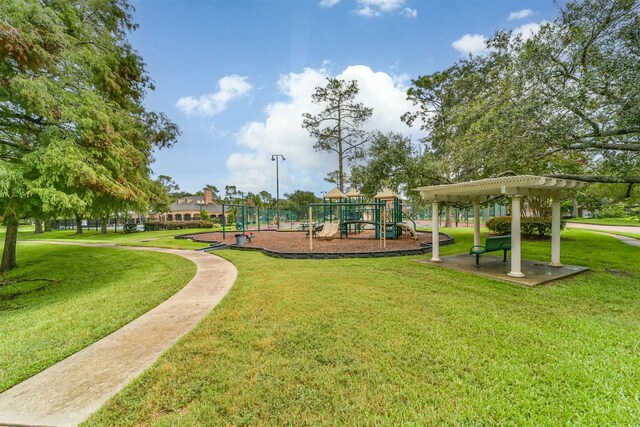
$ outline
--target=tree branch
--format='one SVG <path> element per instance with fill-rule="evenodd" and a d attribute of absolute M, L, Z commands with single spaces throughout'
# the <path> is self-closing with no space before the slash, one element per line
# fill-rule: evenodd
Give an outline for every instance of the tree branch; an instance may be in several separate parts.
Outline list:
<path fill-rule="evenodd" d="M 640 151 L 640 143 L 611 143 L 592 141 L 583 141 L 569 145 L 565 148 L 570 150 L 593 149 L 613 150 L 624 151 Z"/>
<path fill-rule="evenodd" d="M 566 179 L 575 180 L 592 183 L 607 183 L 630 184 L 636 184 L 640 183 L 640 176 L 634 176 L 620 177 L 608 176 L 573 174 L 549 174 L 544 176 L 546 177 L 562 179 Z"/>

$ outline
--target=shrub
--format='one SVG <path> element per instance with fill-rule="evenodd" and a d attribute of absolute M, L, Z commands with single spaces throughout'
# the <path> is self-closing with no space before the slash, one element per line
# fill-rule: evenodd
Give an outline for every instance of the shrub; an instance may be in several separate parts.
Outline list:
<path fill-rule="evenodd" d="M 192 228 L 213 228 L 213 222 L 209 221 L 172 221 L 168 222 L 154 221 L 148 221 L 144 223 L 144 231 L 176 230 Z"/>
<path fill-rule="evenodd" d="M 486 221 L 485 226 L 493 233 L 501 235 L 505 235 L 510 233 L 511 229 L 511 217 L 493 217 Z"/>
<path fill-rule="evenodd" d="M 521 220 L 521 231 L 524 236 L 547 236 L 551 235 L 551 218 L 523 217 Z M 487 220 L 485 226 L 493 233 L 502 235 L 511 233 L 511 217 L 497 217 Z M 561 229 L 564 229 L 565 222 L 561 220 Z"/>
<path fill-rule="evenodd" d="M 616 204 L 611 204 L 604 206 L 600 212 L 599 217 L 604 218 L 622 218 L 626 216 L 626 211 L 625 213 L 624 205 L 620 203 L 614 203 Z"/>

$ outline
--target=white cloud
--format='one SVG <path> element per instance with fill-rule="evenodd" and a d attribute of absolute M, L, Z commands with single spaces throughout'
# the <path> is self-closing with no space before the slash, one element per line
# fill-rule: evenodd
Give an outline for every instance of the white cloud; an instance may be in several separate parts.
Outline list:
<path fill-rule="evenodd" d="M 213 93 L 202 95 L 197 99 L 191 96 L 183 97 L 177 101 L 176 106 L 184 113 L 188 115 L 212 116 L 221 112 L 227 108 L 228 103 L 234 99 L 239 98 L 250 92 L 252 85 L 247 82 L 248 77 L 236 75 L 224 76 L 217 83 L 218 91 Z"/>
<path fill-rule="evenodd" d="M 381 15 L 379 11 L 375 10 L 368 6 L 364 6 L 359 9 L 356 10 L 356 13 L 361 16 L 368 17 L 372 17 Z"/>
<path fill-rule="evenodd" d="M 341 1 L 339 0 L 321 0 L 318 4 L 322 7 L 331 7 L 335 5 Z"/>
<path fill-rule="evenodd" d="M 358 5 L 358 9 L 356 9 L 356 13 L 361 16 L 368 17 L 380 16 L 383 13 L 391 13 L 399 10 L 405 5 L 405 0 L 357 0 Z M 411 9 L 407 7 L 401 10 L 401 14 L 408 17 L 417 17 L 417 9 Z"/>
<path fill-rule="evenodd" d="M 532 15 L 533 11 L 530 9 L 523 9 L 518 11 L 512 12 L 510 13 L 507 19 L 510 21 L 512 20 L 516 20 L 523 19 Z"/>
<path fill-rule="evenodd" d="M 470 35 L 472 34 L 465 34 L 464 36 L 457 40 L 452 43 L 452 47 L 458 51 L 463 54 L 484 54 L 488 52 L 486 44 L 487 40 L 485 36 L 478 34 Z"/>
<path fill-rule="evenodd" d="M 209 133 L 211 134 L 216 138 L 222 138 L 226 137 L 229 133 L 228 131 L 221 129 L 218 128 L 215 124 L 216 123 L 211 123 L 208 128 Z"/>
<path fill-rule="evenodd" d="M 404 8 L 401 13 L 405 16 L 408 17 L 414 18 L 417 17 L 417 10 L 415 9 L 408 8 Z"/>
<path fill-rule="evenodd" d="M 313 148 L 314 142 L 302 126 L 302 114 L 307 112 L 313 114 L 319 112 L 321 107 L 312 103 L 311 96 L 317 86 L 326 86 L 327 69 L 306 69 L 300 73 L 290 73 L 281 77 L 278 83 L 280 91 L 287 97 L 286 101 L 269 104 L 265 110 L 267 116 L 264 121 L 246 123 L 237 134 L 236 141 L 240 152 L 232 154 L 227 160 L 227 167 L 230 172 L 229 181 L 244 191 L 259 191 L 265 189 L 275 194 L 275 166 L 271 159 L 271 154 L 283 154 L 287 161 L 278 163 L 281 194 L 298 189 L 314 189 L 331 187 L 323 179 L 327 173 L 337 168 L 337 158 L 335 154 L 316 152 Z M 420 131 L 408 128 L 399 118 L 405 112 L 414 110 L 413 105 L 406 98 L 406 78 L 393 76 L 383 72 L 375 72 L 366 66 L 357 65 L 349 67 L 335 77 L 342 79 L 358 81 L 359 89 L 358 101 L 373 109 L 372 117 L 366 126 L 366 130 L 394 131 L 403 133 L 416 139 L 424 135 Z"/>
<path fill-rule="evenodd" d="M 528 23 L 514 29 L 513 32 L 514 35 L 520 35 L 523 40 L 527 40 L 532 37 L 540 30 L 541 26 L 548 21 L 543 21 L 540 23 Z"/>

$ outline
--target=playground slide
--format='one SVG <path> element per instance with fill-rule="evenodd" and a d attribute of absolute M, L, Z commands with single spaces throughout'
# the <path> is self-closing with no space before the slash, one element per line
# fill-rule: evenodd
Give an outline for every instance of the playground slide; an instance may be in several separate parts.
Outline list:
<path fill-rule="evenodd" d="M 327 237 L 328 233 L 331 232 L 332 226 L 332 222 L 324 222 L 323 224 L 322 231 L 321 229 L 319 233 L 318 231 L 317 237 Z"/>
<path fill-rule="evenodd" d="M 405 230 L 407 230 L 410 235 L 414 237 L 415 240 L 419 239 L 417 233 L 415 229 L 412 225 L 407 223 L 400 222 L 396 224 L 398 225 L 397 226 Z"/>
<path fill-rule="evenodd" d="M 323 226 L 323 229 L 318 233 L 318 237 L 328 238 L 332 237 L 339 231 L 340 227 L 340 223 L 338 222 L 325 222 Z"/>

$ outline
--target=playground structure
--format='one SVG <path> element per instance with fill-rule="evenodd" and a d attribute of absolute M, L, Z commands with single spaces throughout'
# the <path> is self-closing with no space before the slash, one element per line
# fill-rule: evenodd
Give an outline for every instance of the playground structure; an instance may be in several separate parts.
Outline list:
<path fill-rule="evenodd" d="M 222 210 L 221 223 L 223 230 L 223 236 L 226 237 L 226 232 L 242 232 L 243 234 L 248 231 L 259 231 L 271 229 L 271 225 L 277 228 L 278 222 L 290 222 L 297 221 L 297 215 L 292 211 L 280 209 L 280 218 L 277 217 L 276 210 L 271 208 L 261 208 L 258 206 L 243 204 L 222 204 Z"/>
<path fill-rule="evenodd" d="M 309 205 L 310 247 L 313 251 L 313 239 L 316 228 L 314 224 L 314 218 L 321 228 L 316 237 L 328 239 L 337 237 L 341 239 L 360 234 L 366 230 L 374 230 L 376 239 L 380 240 L 380 246 L 386 247 L 386 239 L 399 239 L 405 232 L 417 239 L 416 225 L 414 221 L 405 210 L 399 197 L 389 190 L 385 190 L 374 197 L 375 202 L 366 202 L 362 196 L 357 191 L 353 190 L 346 194 L 335 188 L 325 195 L 322 203 Z"/>
<path fill-rule="evenodd" d="M 368 230 L 374 230 L 375 239 L 380 240 L 380 246 L 386 247 L 386 239 L 398 239 L 405 233 L 417 239 L 416 223 L 408 214 L 400 198 L 388 189 L 375 196 L 373 202 L 367 202 L 359 192 L 352 190 L 346 194 L 335 188 L 325 195 L 323 202 L 309 205 L 308 227 L 311 235 L 310 245 L 315 237 L 330 239 L 354 237 Z M 291 226 L 298 218 L 294 211 L 281 210 L 279 219 L 275 210 L 246 204 L 222 204 L 222 213 L 221 220 L 223 239 L 227 232 L 239 233 L 256 232 L 277 228 L 278 222 L 291 222 Z"/>

